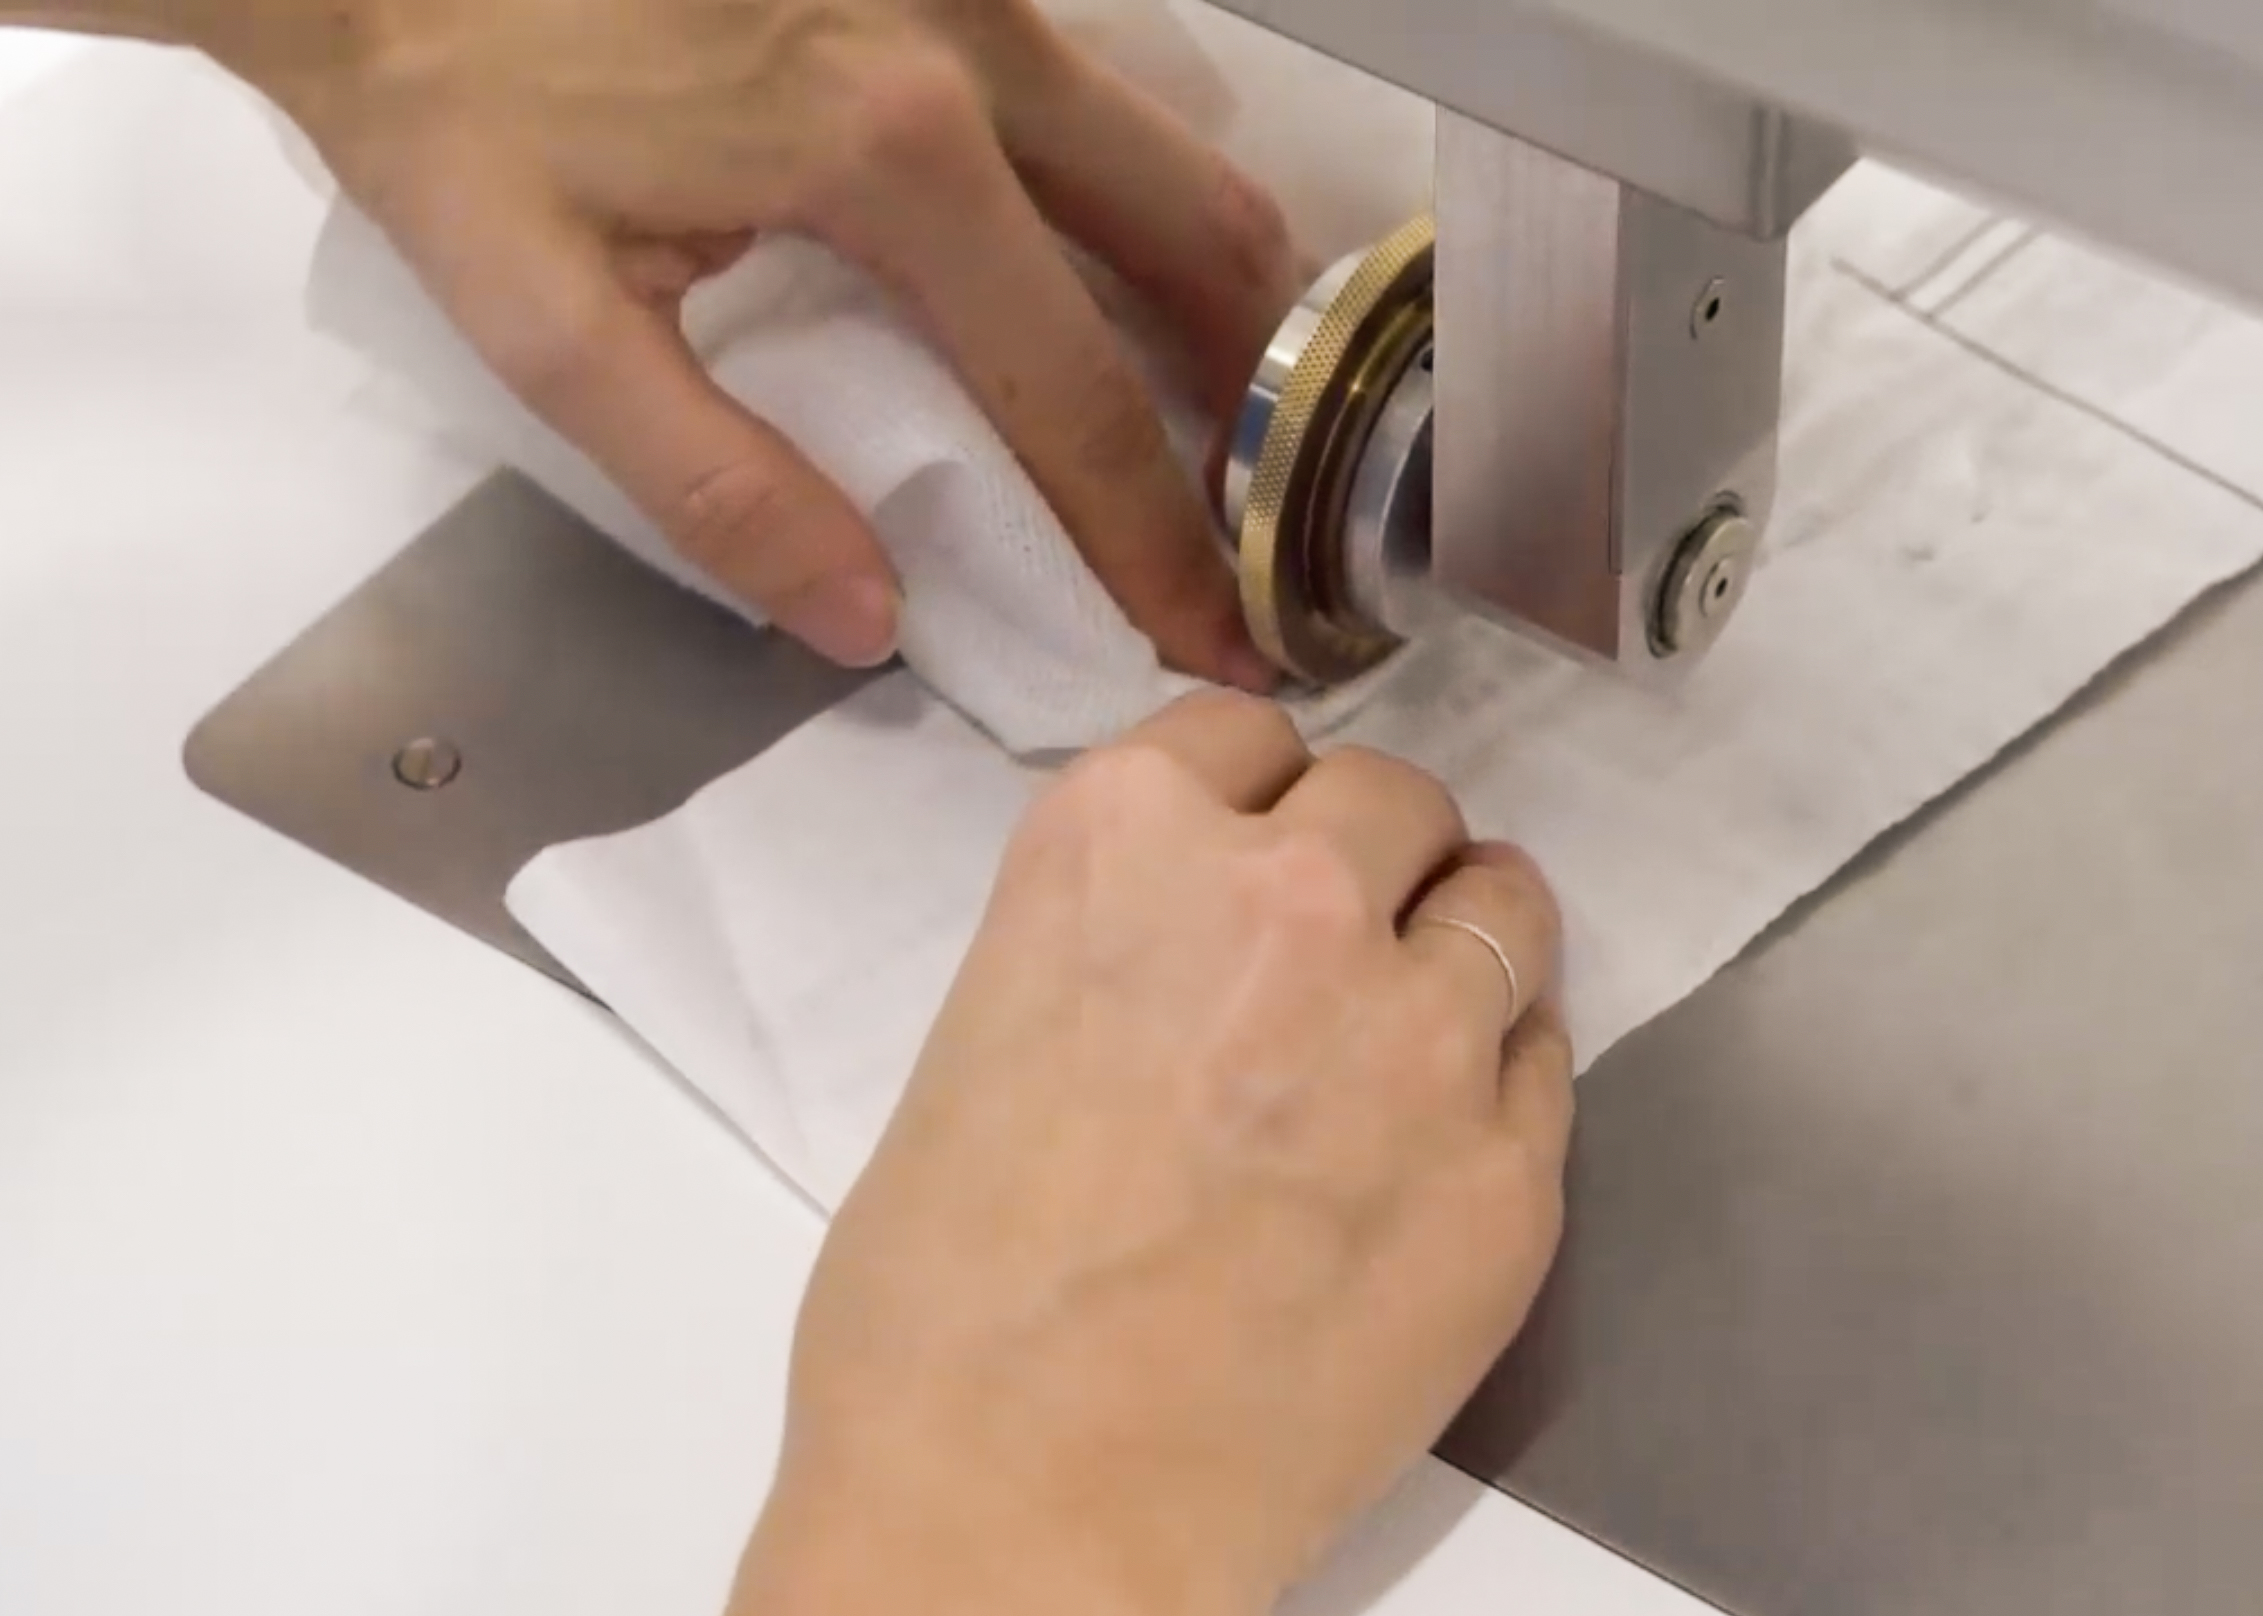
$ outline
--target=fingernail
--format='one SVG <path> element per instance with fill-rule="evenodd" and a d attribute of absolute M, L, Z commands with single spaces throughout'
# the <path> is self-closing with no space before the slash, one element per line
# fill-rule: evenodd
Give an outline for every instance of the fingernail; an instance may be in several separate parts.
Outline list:
<path fill-rule="evenodd" d="M 878 667 L 896 654 L 900 596 L 885 580 L 866 574 L 846 574 L 823 579 L 778 605 L 776 622 L 827 659 L 850 668 Z"/>

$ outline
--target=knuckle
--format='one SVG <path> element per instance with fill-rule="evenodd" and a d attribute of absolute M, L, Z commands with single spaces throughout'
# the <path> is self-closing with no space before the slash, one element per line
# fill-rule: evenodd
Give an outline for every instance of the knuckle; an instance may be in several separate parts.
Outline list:
<path fill-rule="evenodd" d="M 1071 872 L 1141 865 L 1140 837 L 1152 843 L 1182 836 L 1187 806 L 1195 795 L 1191 780 L 1176 761 L 1154 748 L 1134 743 L 1089 752 L 1067 767 L 1035 798 L 1008 845 L 1000 880 L 1040 881 L 1069 878 Z"/>
<path fill-rule="evenodd" d="M 923 11 L 945 37 L 961 42 L 980 60 L 1025 81 L 1038 74 L 1056 75 L 1065 71 L 1067 60 L 1063 39 L 1036 0 L 923 0 Z"/>
<path fill-rule="evenodd" d="M 1220 160 L 1208 200 L 1209 236 L 1218 246 L 1223 264 L 1236 280 L 1267 292 L 1284 285 L 1294 276 L 1294 239 L 1284 210 L 1269 190 L 1232 163 Z"/>
<path fill-rule="evenodd" d="M 1365 788 L 1375 795 L 1398 799 L 1424 812 L 1427 816 L 1466 834 L 1461 808 L 1449 789 L 1432 774 L 1411 763 L 1391 755 L 1363 747 L 1347 747 L 1332 754 L 1337 766 L 1355 773 Z"/>
<path fill-rule="evenodd" d="M 1277 744 L 1286 751 L 1302 755 L 1305 747 L 1304 737 L 1289 709 L 1278 700 L 1241 692 L 1220 690 L 1215 693 L 1234 703 L 1238 708 L 1251 715 L 1250 722 L 1263 732 L 1257 739 Z"/>
<path fill-rule="evenodd" d="M 1279 702 L 1271 699 L 1235 693 L 1231 699 L 1249 711 L 1247 721 L 1251 727 L 1251 746 L 1268 750 L 1297 761 L 1300 766 L 1310 766 L 1306 738 L 1288 709 Z"/>
<path fill-rule="evenodd" d="M 1570 1033 L 1561 1016 L 1550 1012 L 1530 1016 L 1518 1032 L 1519 1056 L 1551 1086 L 1563 1085 L 1567 1100 L 1576 1063 L 1576 1051 Z"/>
<path fill-rule="evenodd" d="M 1538 1167 L 1553 1175 L 1563 1172 L 1575 1125 L 1577 1110 L 1574 1049 L 1560 1017 L 1548 1010 L 1517 1031 L 1504 1082 L 1522 1089 L 1527 1097 L 1519 1143 Z"/>
<path fill-rule="evenodd" d="M 1351 857 L 1336 843 L 1320 832 L 1297 830 L 1284 833 L 1250 856 L 1243 877 L 1244 892 L 1263 922 L 1292 938 L 1326 946 L 1364 935 L 1375 919 L 1362 876 Z"/>
<path fill-rule="evenodd" d="M 1535 859 L 1520 847 L 1498 844 L 1487 849 L 1484 866 L 1499 884 L 1498 889 L 1507 902 L 1532 911 L 1542 919 L 1552 935 L 1561 932 L 1563 916 L 1554 888 Z"/>
<path fill-rule="evenodd" d="M 546 287 L 525 301 L 502 300 L 482 322 L 480 348 L 491 367 L 536 414 L 550 419 L 577 407 L 591 368 L 591 357 L 607 341 L 612 315 L 608 297 L 600 289 L 575 282 L 565 287 Z"/>
<path fill-rule="evenodd" d="M 1483 849 L 1460 866 L 1440 891 L 1440 905 L 1462 918 L 1484 924 L 1505 938 L 1513 936 L 1542 951 L 1552 973 L 1562 945 L 1563 918 L 1553 892 L 1528 861 L 1504 862 L 1494 849 Z"/>
<path fill-rule="evenodd" d="M 1050 821 L 1062 821 L 1086 834 L 1118 830 L 1153 822 L 1176 806 L 1187 793 L 1189 782 L 1181 765 L 1154 747 L 1126 743 L 1088 753 L 1069 766 L 1041 797 L 1039 811 Z"/>
<path fill-rule="evenodd" d="M 707 571 L 743 577 L 766 605 L 807 579 L 797 576 L 792 561 L 799 547 L 776 541 L 804 513 L 792 481 L 773 466 L 745 460 L 718 470 L 684 490 L 664 523 L 684 557 Z"/>
<path fill-rule="evenodd" d="M 838 134 L 820 174 L 815 200 L 819 206 L 835 206 L 864 197 L 875 179 L 946 184 L 970 178 L 989 140 L 990 114 L 978 83 L 963 61 L 947 49 L 926 45 L 891 50 L 840 75 L 834 111 Z"/>
<path fill-rule="evenodd" d="M 1186 772 L 1171 756 L 1157 748 L 1133 740 L 1087 753 L 1064 771 L 1060 788 L 1064 796 L 1115 806 L 1128 805 L 1138 810 L 1184 789 Z"/>
<path fill-rule="evenodd" d="M 1232 733 L 1253 750 L 1278 750 L 1300 754 L 1304 747 L 1303 737 L 1289 713 L 1278 701 L 1223 687 L 1207 687 L 1176 699 L 1168 710 L 1171 714 L 1208 729 Z"/>

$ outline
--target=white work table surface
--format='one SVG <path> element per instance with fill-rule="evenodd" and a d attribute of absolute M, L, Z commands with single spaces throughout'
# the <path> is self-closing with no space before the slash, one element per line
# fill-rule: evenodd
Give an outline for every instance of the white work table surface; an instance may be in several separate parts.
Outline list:
<path fill-rule="evenodd" d="M 190 58 L 0 32 L 0 1019 L 0 1610 L 30 1616 L 448 1612 L 713 1616 L 773 1465 L 792 1319 L 821 1231 L 815 1219 L 603 1014 L 409 907 L 198 796 L 181 772 L 179 746 L 201 714 L 467 488 L 478 475 L 353 410 L 360 372 L 301 328 L 296 297 L 322 207 L 255 108 Z M 1687 1616 L 1693 1601 L 1525 1509 L 1431 1463 L 1303 1601 L 1308 1610 Z"/>

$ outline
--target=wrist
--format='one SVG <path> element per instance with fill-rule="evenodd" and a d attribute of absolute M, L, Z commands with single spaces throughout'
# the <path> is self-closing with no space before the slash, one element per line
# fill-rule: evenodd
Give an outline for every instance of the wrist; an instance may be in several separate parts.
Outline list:
<path fill-rule="evenodd" d="M 0 24 L 133 39 L 197 49 L 265 89 L 271 79 L 289 79 L 349 65 L 367 55 L 375 10 L 374 0 L 145 0 L 0 0 Z"/>
<path fill-rule="evenodd" d="M 0 0 L 0 23 L 65 32 L 140 39 L 166 44 L 201 46 L 215 31 L 226 32 L 227 12 L 254 9 L 262 0 Z"/>
<path fill-rule="evenodd" d="M 851 1616 L 916 1609 L 929 1616 L 1265 1616 L 1273 1601 L 1269 1594 L 1209 1587 L 1123 1552 L 1092 1519 L 1057 1520 L 999 1497 L 976 1477 L 942 1480 L 932 1488 L 905 1488 L 861 1475 L 817 1481 L 782 1475 L 742 1560 L 729 1616 Z"/>

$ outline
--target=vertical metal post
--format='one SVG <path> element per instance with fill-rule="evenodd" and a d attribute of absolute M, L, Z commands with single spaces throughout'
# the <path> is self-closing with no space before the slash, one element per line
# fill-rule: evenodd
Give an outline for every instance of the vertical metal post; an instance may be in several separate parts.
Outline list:
<path fill-rule="evenodd" d="M 1682 550 L 1726 508 L 1761 527 L 1773 502 L 1784 324 L 1786 243 L 1723 227 L 1476 121 L 1441 112 L 1438 142 L 1437 381 L 1434 565 L 1440 580 L 1469 602 L 1581 652 L 1630 667 L 1649 667 L 1701 649 L 1710 636 L 1661 634 L 1661 599 Z"/>

